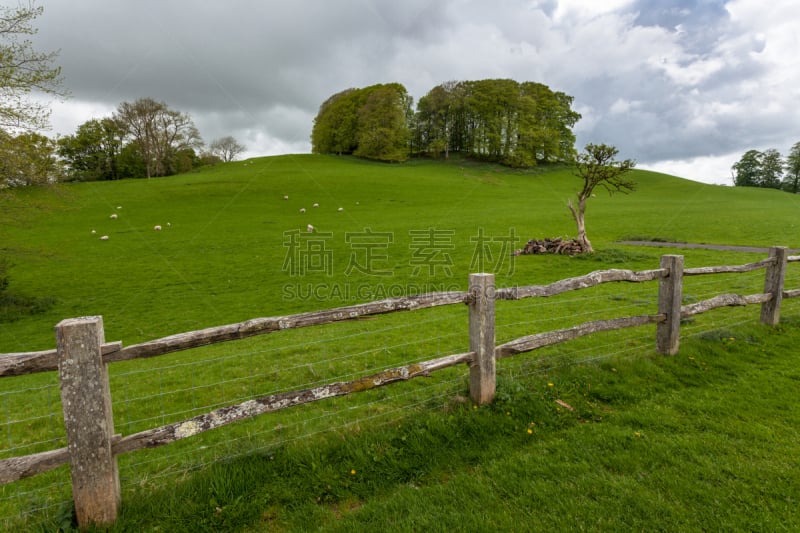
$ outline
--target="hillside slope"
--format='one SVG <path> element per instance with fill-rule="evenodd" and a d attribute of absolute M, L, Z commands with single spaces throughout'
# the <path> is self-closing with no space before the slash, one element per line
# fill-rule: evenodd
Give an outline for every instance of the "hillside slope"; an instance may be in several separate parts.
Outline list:
<path fill-rule="evenodd" d="M 103 314 L 109 338 L 122 338 L 128 343 L 186 330 L 281 313 L 342 305 L 374 296 L 370 291 L 336 300 L 299 298 L 286 290 L 287 284 L 318 285 L 344 281 L 359 286 L 391 285 L 395 290 L 463 287 L 471 270 L 496 271 L 499 285 L 538 283 L 593 269 L 584 263 L 561 258 L 509 258 L 510 251 L 531 238 L 574 235 L 574 225 L 564 204 L 579 183 L 568 169 L 521 171 L 461 160 L 443 161 L 418 160 L 395 166 L 351 158 L 309 155 L 292 155 L 254 159 L 207 168 L 200 172 L 160 179 L 68 184 L 53 190 L 28 189 L 17 194 L 21 205 L 46 205 L 48 209 L 19 209 L 20 215 L 0 229 L 3 245 L 12 262 L 12 288 L 20 293 L 56 299 L 48 312 L 0 325 L 0 352 L 51 348 L 53 326 L 64 317 Z M 620 247 L 614 242 L 627 237 L 744 245 L 800 245 L 795 226 L 797 197 L 776 191 L 712 186 L 650 172 L 636 170 L 637 192 L 610 197 L 600 190 L 586 209 L 589 235 L 598 250 Z M 300 252 L 308 250 L 307 226 L 313 224 L 325 263 L 302 269 Z M 643 261 L 625 268 L 653 268 L 662 250 L 636 250 Z M 300 238 L 302 250 L 291 243 Z"/>

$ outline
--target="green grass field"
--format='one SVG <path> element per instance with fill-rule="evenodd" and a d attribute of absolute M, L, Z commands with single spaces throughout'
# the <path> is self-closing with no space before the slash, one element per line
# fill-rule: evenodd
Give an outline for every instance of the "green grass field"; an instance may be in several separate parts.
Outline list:
<path fill-rule="evenodd" d="M 602 334 L 500 362 L 497 402 L 477 410 L 468 404 L 465 368 L 451 369 L 424 379 L 268 415 L 158 449 L 120 456 L 123 508 L 116 530 L 208 531 L 397 530 L 794 530 L 800 525 L 798 467 L 797 343 L 800 305 L 785 301 L 782 325 L 774 329 L 757 325 L 758 308 L 720 310 L 688 321 L 678 358 L 655 356 L 652 327 Z M 53 326 L 64 318 L 102 314 L 107 338 L 128 345 L 175 333 L 245 320 L 352 304 L 414 291 L 465 289 L 470 271 L 495 271 L 498 286 L 540 284 L 605 268 L 652 269 L 663 253 L 684 253 L 687 267 L 753 262 L 764 254 L 623 246 L 617 240 L 646 239 L 735 245 L 800 247 L 796 229 L 799 197 L 775 191 L 712 186 L 637 170 L 638 191 L 628 196 L 597 194 L 586 211 L 589 236 L 598 251 L 593 257 L 508 256 L 528 239 L 575 234 L 565 203 L 579 183 L 567 169 L 523 172 L 461 160 L 385 165 L 349 158 L 304 155 L 253 159 L 168 178 L 65 185 L 49 190 L 27 189 L 1 201 L 0 249 L 12 262 L 10 292 L 18 298 L 39 300 L 44 311 L 0 320 L 0 353 L 54 348 Z M 110 366 L 116 430 L 128 434 L 270 393 L 353 378 L 385 368 L 468 350 L 466 308 L 452 306 L 277 334 Z M 610 285 L 539 301 L 500 302 L 497 314 L 497 342 L 597 319 L 655 312 L 656 284 Z M 0 380 L 0 421 L 4 434 L 3 458 L 64 446 L 57 376 L 49 373 Z M 0 521 L 11 530 L 69 528 L 69 471 L 65 468 L 0 488 Z M 756 293 L 763 288 L 763 273 L 686 278 L 686 304 L 723 292 Z M 786 288 L 800 287 L 800 269 L 792 264 Z M 556 398 L 571 403 L 577 411 L 557 410 Z"/>

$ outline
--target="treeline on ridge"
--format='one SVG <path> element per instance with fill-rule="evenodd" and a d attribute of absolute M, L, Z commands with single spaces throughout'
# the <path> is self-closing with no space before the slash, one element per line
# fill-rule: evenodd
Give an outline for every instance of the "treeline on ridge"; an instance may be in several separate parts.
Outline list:
<path fill-rule="evenodd" d="M 474 81 L 454 81 L 438 85 L 421 98 L 413 111 L 413 103 L 404 86 L 398 83 L 380 84 L 358 89 L 348 89 L 332 95 L 322 104 L 314 121 L 311 138 L 313 153 L 346 154 L 384 161 L 402 161 L 413 155 L 425 155 L 444 158 L 455 152 L 471 157 L 515 167 L 529 167 L 539 163 L 570 160 L 575 152 L 575 136 L 572 129 L 581 116 L 572 109 L 573 97 L 536 82 L 519 82 L 508 79 L 489 79 Z"/>

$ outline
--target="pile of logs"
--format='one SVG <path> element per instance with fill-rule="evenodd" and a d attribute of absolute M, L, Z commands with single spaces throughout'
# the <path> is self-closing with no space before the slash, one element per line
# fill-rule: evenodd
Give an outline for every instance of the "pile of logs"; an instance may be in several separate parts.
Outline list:
<path fill-rule="evenodd" d="M 564 239 L 560 237 L 555 238 L 535 239 L 528 241 L 524 247 L 516 251 L 513 255 L 544 254 L 549 254 L 576 255 L 583 252 L 581 245 L 576 239 Z"/>

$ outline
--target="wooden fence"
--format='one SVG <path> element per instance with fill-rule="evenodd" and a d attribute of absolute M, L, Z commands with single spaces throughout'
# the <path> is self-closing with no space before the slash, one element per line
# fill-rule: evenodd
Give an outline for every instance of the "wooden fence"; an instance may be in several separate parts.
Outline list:
<path fill-rule="evenodd" d="M 718 266 L 684 269 L 682 255 L 663 255 L 659 269 L 638 272 L 616 269 L 599 271 L 549 284 L 496 289 L 493 274 L 470 274 L 468 291 L 433 293 L 279 317 L 258 318 L 239 323 L 178 334 L 124 348 L 121 342 L 105 342 L 102 316 L 67 319 L 55 326 L 57 349 L 37 352 L 0 354 L 0 378 L 58 370 L 68 447 L 0 461 L 0 483 L 10 483 L 70 463 L 75 511 L 79 525 L 106 525 L 115 522 L 120 501 L 120 487 L 116 456 L 133 451 L 165 445 L 240 420 L 310 402 L 364 391 L 464 363 L 469 366 L 471 400 L 477 404 L 491 403 L 495 394 L 495 361 L 598 332 L 656 323 L 656 350 L 669 356 L 678 353 L 681 319 L 727 306 L 761 305 L 761 323 L 775 325 L 779 320 L 782 299 L 800 296 L 800 290 L 783 290 L 786 263 L 800 261 L 800 256 L 789 256 L 786 247 L 773 247 L 765 260 L 737 266 Z M 469 305 L 469 351 L 386 370 L 355 380 L 267 396 L 228 406 L 186 420 L 124 436 L 115 433 L 108 376 L 108 363 L 150 357 L 236 339 L 400 311 L 408 311 L 455 304 Z M 528 335 L 497 346 L 495 342 L 495 301 L 550 296 L 612 282 L 643 282 L 659 280 L 658 307 L 654 314 L 593 321 L 560 330 Z M 682 305 L 683 276 L 747 272 L 766 269 L 764 292 L 751 295 L 723 294 L 689 305 Z"/>

